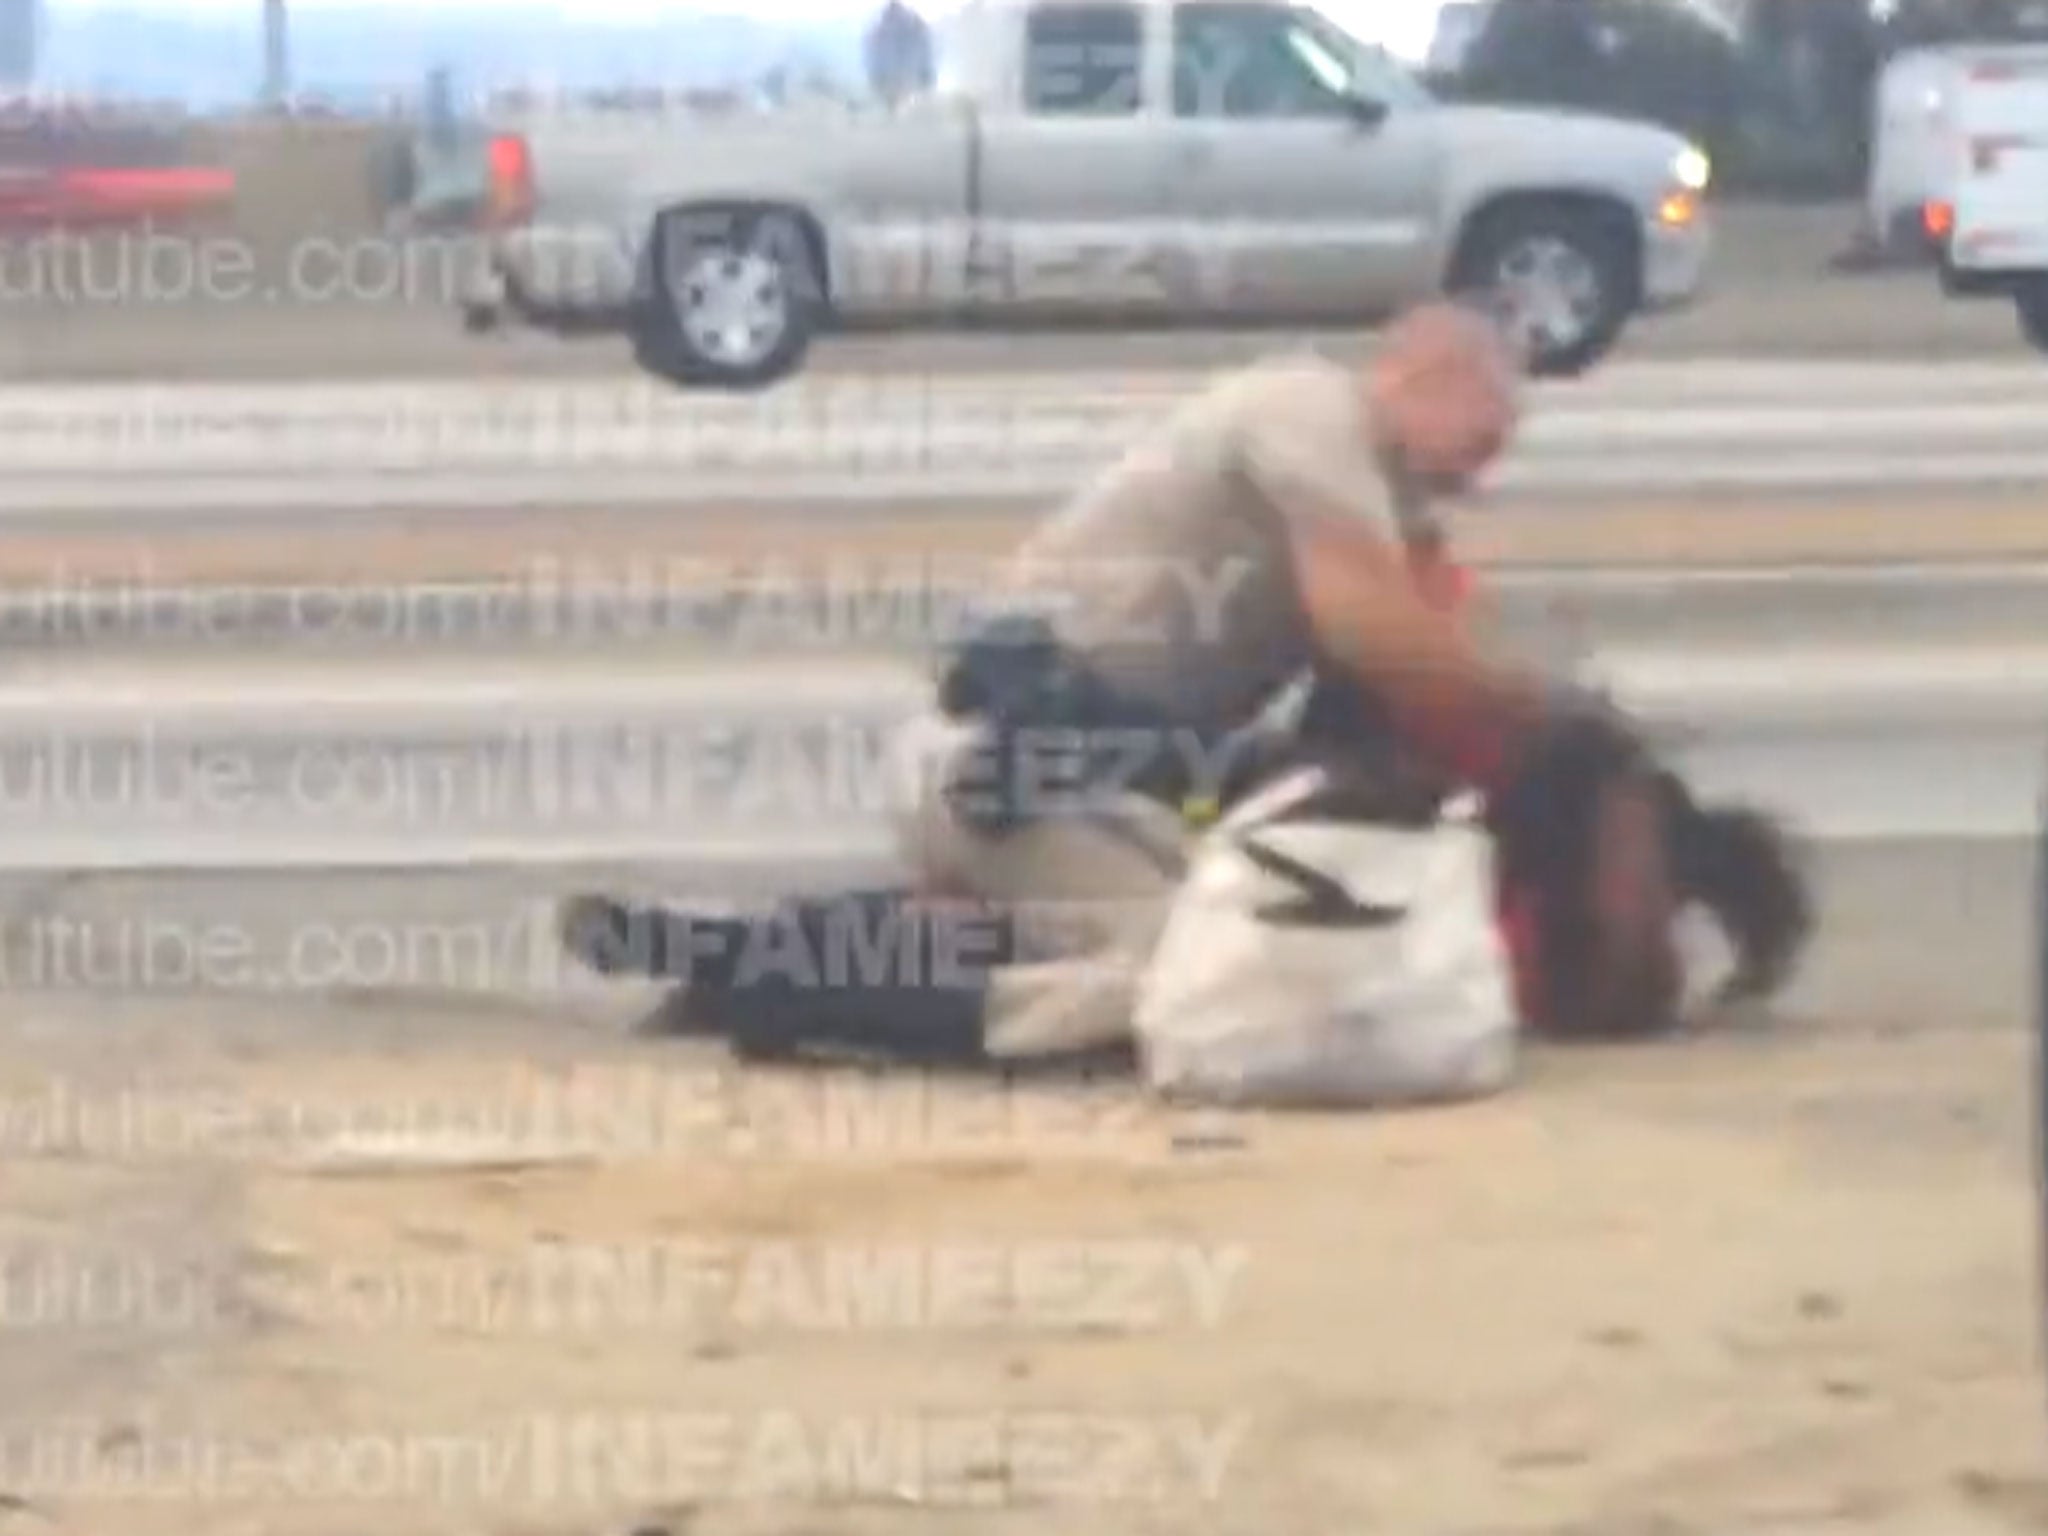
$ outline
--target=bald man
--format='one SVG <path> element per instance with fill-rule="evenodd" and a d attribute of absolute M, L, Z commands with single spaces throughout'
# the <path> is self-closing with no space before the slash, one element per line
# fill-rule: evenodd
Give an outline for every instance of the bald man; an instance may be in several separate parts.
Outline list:
<path fill-rule="evenodd" d="M 906 732 L 907 811 L 898 830 L 922 894 L 985 904 L 1016 919 L 995 947 L 1000 963 L 943 987 L 920 975 L 896 990 L 867 984 L 857 1007 L 789 988 L 775 1026 L 741 1004 L 730 1009 L 730 1027 L 785 1035 L 768 1046 L 851 1032 L 923 1056 L 1029 1057 L 1089 1050 L 1127 1037 L 1136 982 L 1187 863 L 1190 806 L 1216 799 L 1230 751 L 1291 686 L 1318 672 L 1373 698 L 1400 738 L 1447 778 L 1484 787 L 1505 780 L 1552 714 L 1542 681 L 1490 658 L 1430 594 L 1428 576 L 1442 541 L 1438 503 L 1464 489 L 1509 445 L 1517 420 L 1517 369 L 1497 330 L 1474 313 L 1445 304 L 1410 314 L 1362 368 L 1305 355 L 1264 362 L 1215 384 L 1057 511 L 1017 554 L 997 605 L 1024 626 L 985 644 L 941 689 L 941 706 Z M 739 931 L 713 920 L 627 907 L 601 896 L 572 902 L 562 915 L 566 948 L 596 969 L 689 976 L 713 1014 L 734 987 Z M 1092 741 L 1119 731 L 1128 749 L 1081 787 L 1017 745 L 1079 731 Z M 781 915 L 824 944 L 818 925 L 876 913 L 903 893 L 795 905 Z"/>
<path fill-rule="evenodd" d="M 1245 721 L 1302 669 L 1321 661 L 1424 715 L 1515 716 L 1540 704 L 1540 690 L 1486 662 L 1431 599 L 1424 578 L 1444 539 L 1438 504 L 1462 491 L 1504 451 L 1517 423 L 1516 368 L 1496 329 L 1469 311 L 1445 305 L 1419 311 L 1393 330 L 1375 359 L 1358 370 L 1310 354 L 1262 363 L 1220 382 L 1086 489 L 1026 543 L 1015 563 L 1010 590 L 1048 611 L 1064 645 L 1110 684 L 1202 729 L 1225 729 Z"/>

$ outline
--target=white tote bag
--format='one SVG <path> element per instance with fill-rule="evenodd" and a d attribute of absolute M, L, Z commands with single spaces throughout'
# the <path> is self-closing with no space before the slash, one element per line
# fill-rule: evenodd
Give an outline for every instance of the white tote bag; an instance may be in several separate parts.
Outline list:
<path fill-rule="evenodd" d="M 1508 956 L 1495 920 L 1492 846 L 1470 803 L 1455 805 L 1434 825 L 1413 828 L 1298 814 L 1326 782 L 1318 768 L 1286 776 L 1234 810 L 1199 845 L 1139 988 L 1135 1028 L 1148 1083 L 1171 1099 L 1226 1105 L 1393 1105 L 1472 1098 L 1501 1090 L 1514 1076 L 1518 1032 Z"/>

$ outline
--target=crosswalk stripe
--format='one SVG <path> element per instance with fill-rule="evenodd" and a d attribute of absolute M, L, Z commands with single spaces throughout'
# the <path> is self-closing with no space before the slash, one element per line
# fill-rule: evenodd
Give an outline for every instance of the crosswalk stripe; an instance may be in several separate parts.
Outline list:
<path fill-rule="evenodd" d="M 806 381 L 763 397 L 695 396 L 635 383 L 463 383 L 273 386 L 85 385 L 0 391 L 0 507 L 16 518 L 97 510 L 262 509 L 521 506 L 547 499 L 646 505 L 716 500 L 961 498 L 1051 494 L 1109 458 L 1169 412 L 1200 380 L 1161 375 L 930 380 Z M 1742 365 L 1620 365 L 1587 382 L 1538 388 L 1525 434 L 1499 481 L 1504 491 L 1965 484 L 2048 479 L 2048 370 L 1990 364 L 1918 368 Z"/>
<path fill-rule="evenodd" d="M 564 664 L 464 659 L 400 666 L 373 657 L 352 665 L 318 664 L 262 668 L 182 662 L 171 670 L 121 663 L 54 666 L 39 677 L 0 686 L 0 727 L 11 733 L 35 729 L 120 730 L 126 735 L 180 742 L 223 731 L 262 741 L 345 741 L 350 731 L 474 732 L 478 747 L 534 732 L 537 740 L 571 728 L 637 721 L 651 732 L 684 718 L 740 716 L 780 722 L 873 720 L 918 707 L 930 686 L 920 667 L 905 659 L 751 662 L 718 668 L 599 662 Z M 1803 645 L 1795 652 L 1767 646 L 1594 646 L 1588 654 L 1602 676 L 1625 695 L 1653 709 L 1739 708 L 1791 701 L 1822 710 L 1881 702 L 1906 711 L 1974 702 L 2048 701 L 2048 644 L 1948 643 L 1935 645 Z"/>

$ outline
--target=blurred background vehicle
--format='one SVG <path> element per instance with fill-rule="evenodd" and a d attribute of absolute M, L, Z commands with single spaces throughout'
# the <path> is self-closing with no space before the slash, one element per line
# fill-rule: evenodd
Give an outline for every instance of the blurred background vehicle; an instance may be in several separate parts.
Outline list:
<path fill-rule="evenodd" d="M 177 115 L 103 106 L 81 106 L 18 98 L 0 106 L 0 231 L 16 233 L 64 228 L 101 228 L 172 222 L 221 210 L 233 201 L 235 182 L 230 171 L 203 162 L 189 125 Z"/>
<path fill-rule="evenodd" d="M 1899 8 L 1885 33 L 1889 51 L 1873 90 L 1873 145 L 1864 208 L 1866 250 L 1878 261 L 1927 262 L 1938 255 L 1923 215 L 1929 202 L 1953 200 L 1965 133 L 1958 102 L 1979 70 L 2024 60 L 2048 42 L 2048 0 L 1981 0 L 1968 4 L 1921 2 Z M 2048 131 L 2048 98 L 2038 105 L 2043 129 Z"/>
<path fill-rule="evenodd" d="M 1661 123 L 1704 145 L 1715 159 L 1719 182 L 1727 191 L 1839 191 L 1858 185 L 1866 149 L 1865 103 L 1877 44 L 1875 23 L 1865 0 L 1484 0 L 1441 13 L 1438 25 L 1463 36 L 1444 43 L 1432 77 L 1443 91 L 1467 99 L 1588 110 Z"/>
<path fill-rule="evenodd" d="M 1861 205 L 1845 259 L 1863 264 L 1931 258 L 1920 215 L 1951 161 L 1954 129 L 1946 111 L 1961 69 L 1984 53 L 2048 39 L 2048 4 L 2040 0 L 1454 0 L 1439 11 L 1430 77 L 1441 91 L 1468 99 L 1573 107 L 1662 122 L 1704 145 L 1714 157 L 1719 187 L 1728 194 L 1780 198 L 1859 198 Z"/>
<path fill-rule="evenodd" d="M 1944 186 L 1952 156 L 1951 97 L 1961 65 L 1954 50 L 1940 47 L 1911 47 L 1895 55 L 1881 70 L 1873 92 L 1873 147 L 1862 212 L 1859 253 L 1869 264 L 1930 259 L 1933 251 L 1924 227 L 1923 208 Z"/>
<path fill-rule="evenodd" d="M 1944 102 L 1953 142 L 1952 163 L 1936 196 L 1926 204 L 1925 231 L 1940 263 L 1943 287 L 1952 296 L 2005 298 L 2014 304 L 2023 336 L 2038 350 L 2048 351 L 2048 42 L 1961 52 Z"/>

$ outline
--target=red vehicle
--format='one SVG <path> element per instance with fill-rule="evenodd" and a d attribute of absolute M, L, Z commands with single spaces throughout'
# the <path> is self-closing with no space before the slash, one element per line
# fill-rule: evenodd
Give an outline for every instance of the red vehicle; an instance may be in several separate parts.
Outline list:
<path fill-rule="evenodd" d="M 0 109 L 0 233 L 174 222 L 223 208 L 233 201 L 234 177 L 228 171 L 192 163 L 186 134 L 180 126 L 108 119 L 45 109 Z"/>

